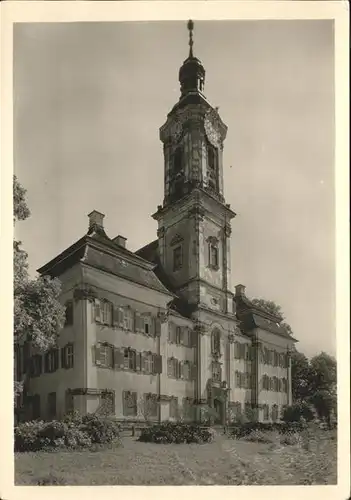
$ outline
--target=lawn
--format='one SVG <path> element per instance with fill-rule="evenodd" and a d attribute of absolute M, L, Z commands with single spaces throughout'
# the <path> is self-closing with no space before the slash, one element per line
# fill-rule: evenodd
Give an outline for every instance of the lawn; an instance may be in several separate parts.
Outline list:
<path fill-rule="evenodd" d="M 73 451 L 22 453 L 15 454 L 15 485 L 36 485 L 40 479 L 53 475 L 63 484 L 72 485 L 254 485 L 336 484 L 337 478 L 336 462 L 337 464 L 336 433 L 325 432 L 302 445 L 281 445 L 278 438 L 272 435 L 269 443 L 248 442 L 244 440 L 229 439 L 224 436 L 217 436 L 213 443 L 205 444 L 155 444 L 138 442 L 136 438 L 124 437 L 119 447 L 102 449 L 95 451 Z"/>

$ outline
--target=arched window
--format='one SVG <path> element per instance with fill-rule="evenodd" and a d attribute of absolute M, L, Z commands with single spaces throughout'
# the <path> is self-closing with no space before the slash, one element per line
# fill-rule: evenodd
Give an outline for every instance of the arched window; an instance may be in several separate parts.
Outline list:
<path fill-rule="evenodd" d="M 207 169 L 208 187 L 214 190 L 218 190 L 218 149 L 209 143 L 207 145 Z"/>
<path fill-rule="evenodd" d="M 183 152 L 181 147 L 179 146 L 175 149 L 174 153 L 173 162 L 173 170 L 174 174 L 181 172 L 183 168 Z"/>
<path fill-rule="evenodd" d="M 216 329 L 216 330 L 213 331 L 211 335 L 211 347 L 212 353 L 219 354 L 220 354 L 220 342 L 221 338 L 220 331 Z"/>

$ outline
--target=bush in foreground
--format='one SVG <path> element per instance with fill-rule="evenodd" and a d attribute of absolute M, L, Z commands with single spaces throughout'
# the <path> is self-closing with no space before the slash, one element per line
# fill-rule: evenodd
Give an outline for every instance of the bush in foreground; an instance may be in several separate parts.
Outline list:
<path fill-rule="evenodd" d="M 24 422 L 15 427 L 14 438 L 15 436 L 15 452 L 22 452 L 65 448 L 89 448 L 93 444 L 103 444 L 119 441 L 120 425 L 112 418 L 102 417 L 95 415 L 89 415 L 82 416 L 75 414 L 67 416 L 61 421 L 54 420 L 49 422 L 37 421 Z"/>
<path fill-rule="evenodd" d="M 212 429 L 203 427 L 197 424 L 188 424 L 176 422 L 164 422 L 166 423 L 156 424 L 150 427 L 143 429 L 138 441 L 145 442 L 161 443 L 165 444 L 174 443 L 178 444 L 183 443 L 207 443 L 212 441 L 214 436 Z"/>

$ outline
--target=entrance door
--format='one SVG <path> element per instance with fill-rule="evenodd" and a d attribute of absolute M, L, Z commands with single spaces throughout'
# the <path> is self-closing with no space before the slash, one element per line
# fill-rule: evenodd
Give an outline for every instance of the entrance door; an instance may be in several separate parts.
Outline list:
<path fill-rule="evenodd" d="M 214 399 L 214 409 L 216 413 L 215 420 L 215 424 L 222 424 L 223 422 L 223 404 L 220 400 L 216 399 Z"/>

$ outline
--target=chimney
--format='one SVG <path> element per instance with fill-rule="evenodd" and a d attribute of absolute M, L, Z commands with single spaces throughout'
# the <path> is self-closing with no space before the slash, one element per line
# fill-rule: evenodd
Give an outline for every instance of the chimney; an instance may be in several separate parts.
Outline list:
<path fill-rule="evenodd" d="M 126 244 L 127 238 L 124 237 L 120 235 L 117 235 L 113 240 L 114 243 L 124 248 L 126 248 Z"/>
<path fill-rule="evenodd" d="M 235 296 L 238 297 L 245 297 L 245 286 L 241 284 L 239 284 L 235 286 Z"/>
<path fill-rule="evenodd" d="M 103 220 L 105 216 L 105 215 L 95 210 L 93 210 L 89 215 L 88 213 L 89 221 L 89 230 L 93 228 L 99 228 L 103 229 Z"/>

